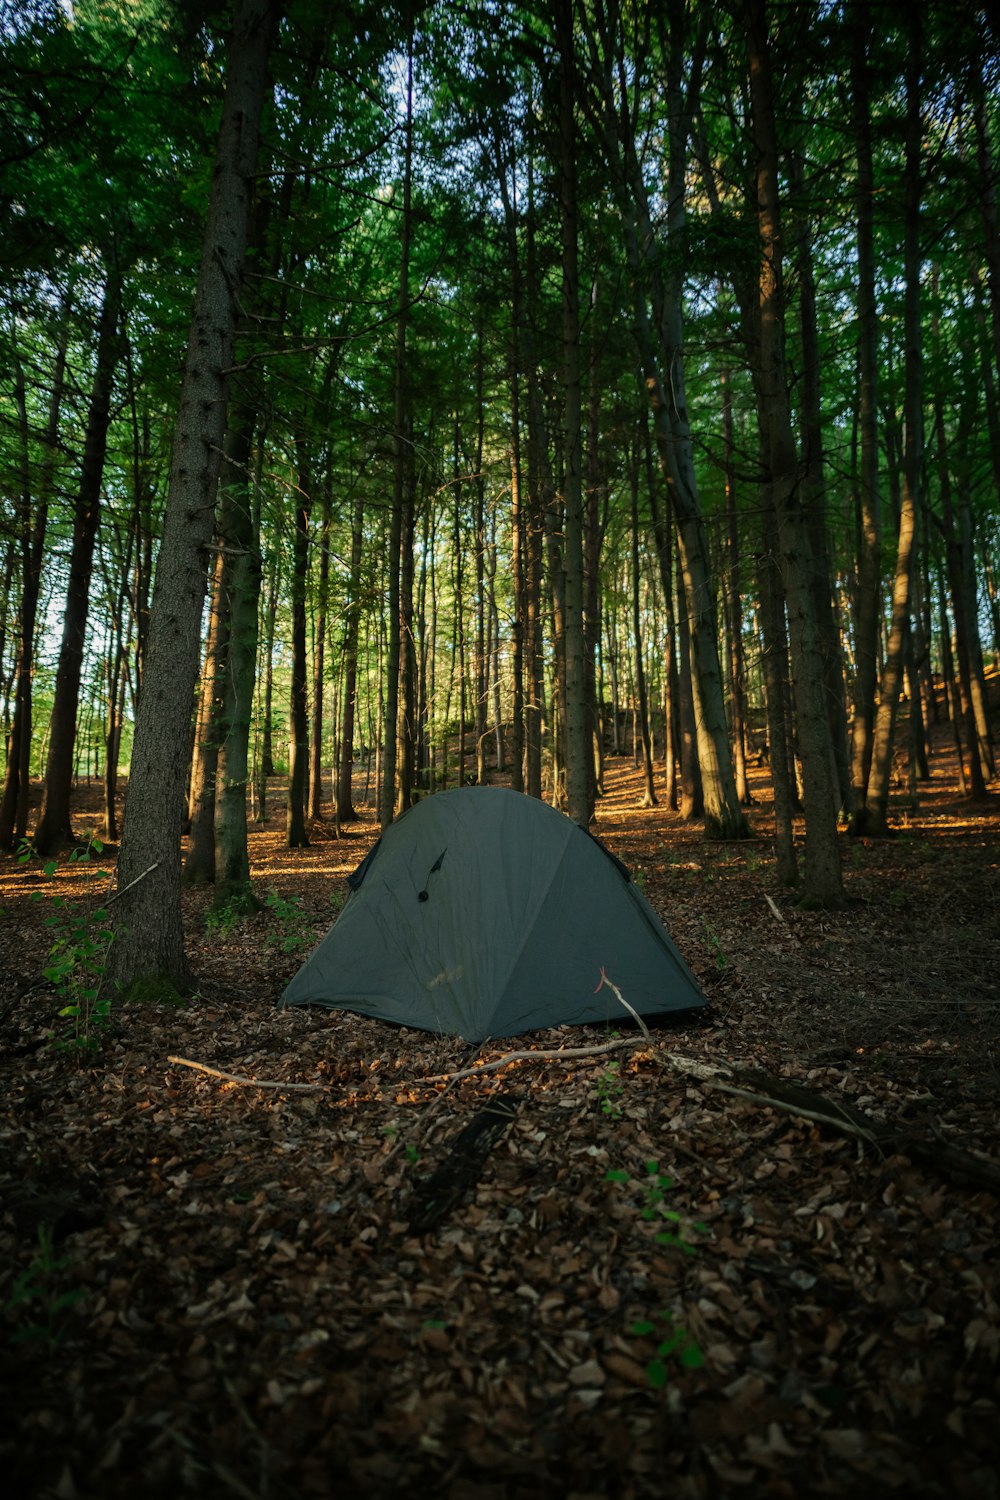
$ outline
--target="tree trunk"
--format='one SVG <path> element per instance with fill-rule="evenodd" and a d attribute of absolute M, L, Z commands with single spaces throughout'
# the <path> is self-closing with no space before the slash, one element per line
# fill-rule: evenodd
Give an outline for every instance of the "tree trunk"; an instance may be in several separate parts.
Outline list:
<path fill-rule="evenodd" d="M 298 473 L 291 587 L 292 619 L 292 648 L 289 723 L 289 765 L 286 819 L 286 840 L 288 848 L 303 848 L 309 845 L 306 823 L 306 798 L 308 786 L 308 729 L 307 619 L 306 598 L 309 558 L 312 483 L 305 438 L 301 436 L 297 439 Z"/>
<path fill-rule="evenodd" d="M 228 651 L 219 711 L 219 746 L 215 806 L 215 907 L 250 911 L 260 906 L 251 884 L 248 844 L 247 803 L 250 735 L 256 672 L 257 642 L 262 571 L 258 510 L 250 468 L 256 412 L 242 401 L 233 412 L 227 438 L 221 485 L 218 534 L 225 562 L 224 587 L 229 603 Z"/>
<path fill-rule="evenodd" d="M 237 0 L 210 202 L 183 377 L 149 635 L 147 670 L 138 710 L 118 877 L 121 899 L 113 906 L 115 938 L 108 956 L 107 977 L 113 987 L 127 992 L 161 976 L 175 986 L 187 984 L 180 902 L 180 845 L 190 721 L 199 651 L 200 622 L 206 586 L 206 555 L 212 532 L 220 454 L 225 434 L 229 371 L 232 364 L 257 155 L 260 118 L 268 90 L 267 61 L 281 6 L 269 0 Z"/>
<path fill-rule="evenodd" d="M 228 651 L 229 603 L 224 591 L 224 556 L 221 550 L 216 554 L 213 572 L 207 638 L 201 675 L 188 803 L 189 839 L 181 877 L 186 884 L 211 884 L 215 878 L 215 801 L 219 746 L 219 715 L 224 673 L 224 662 Z"/>
<path fill-rule="evenodd" d="M 361 569 L 364 529 L 364 496 L 362 486 L 358 483 L 352 511 L 352 540 L 343 657 L 343 702 L 339 773 L 337 784 L 337 823 L 355 822 L 357 816 L 353 803 L 353 771 L 355 731 L 357 712 L 357 677 L 359 634 L 361 610 Z"/>
<path fill-rule="evenodd" d="M 278 601 L 281 579 L 281 554 L 277 543 L 274 557 L 271 561 L 269 584 L 263 619 L 263 691 L 260 774 L 265 788 L 267 779 L 275 775 L 273 752 L 273 700 L 274 678 L 274 650 L 276 635 Z"/>
<path fill-rule="evenodd" d="M 59 340 L 54 364 L 45 437 L 45 456 L 36 499 L 32 507 L 28 425 L 24 373 L 15 348 L 14 367 L 14 391 L 21 445 L 21 470 L 18 501 L 18 547 L 21 564 L 21 590 L 13 717 L 10 724 L 3 795 L 0 799 L 0 849 L 12 849 L 26 834 L 29 813 L 30 759 L 32 732 L 32 692 L 35 638 L 49 505 L 54 476 L 60 412 L 64 390 L 71 296 L 68 291 L 63 300 Z M 5 707 L 9 701 L 9 690 L 4 695 Z"/>
<path fill-rule="evenodd" d="M 881 681 L 874 735 L 873 763 L 865 806 L 864 832 L 876 836 L 888 834 L 888 804 L 895 728 L 902 677 L 920 499 L 922 455 L 922 356 L 920 306 L 921 250 L 920 246 L 921 146 L 921 15 L 918 8 L 908 11 L 909 43 L 906 85 L 904 208 L 904 244 L 905 430 L 900 515 L 890 631 Z"/>
<path fill-rule="evenodd" d="M 768 750 L 775 822 L 776 879 L 782 886 L 794 886 L 798 880 L 793 823 L 795 788 L 786 688 L 787 650 L 784 623 L 784 602 L 777 557 L 777 527 L 772 507 L 762 485 L 762 543 L 757 566 L 761 635 L 761 667 L 764 689 Z"/>
<path fill-rule="evenodd" d="M 322 755 L 324 722 L 325 663 L 329 583 L 331 513 L 328 477 L 324 481 L 320 543 L 320 557 L 313 654 L 312 695 L 312 732 L 310 742 L 310 756 L 308 806 L 309 819 L 321 822 L 323 799 Z"/>
<path fill-rule="evenodd" d="M 564 742 L 568 815 L 584 827 L 588 827 L 593 808 L 589 755 L 584 658 L 583 594 L 584 590 L 580 338 L 576 155 L 577 148 L 574 111 L 576 88 L 572 0 L 557 0 L 555 25 L 560 64 L 558 177 L 562 263 L 562 442 L 563 448 L 565 705 Z"/>
<path fill-rule="evenodd" d="M 121 289 L 118 269 L 109 264 L 98 330 L 96 362 L 87 418 L 82 465 L 74 513 L 74 525 L 63 626 L 50 727 L 49 745 L 40 816 L 32 842 L 39 855 L 48 855 L 74 842 L 70 809 L 77 715 L 89 605 L 89 592 L 100 513 L 101 490 L 110 421 L 112 388 L 119 352 L 118 324 L 121 304 Z"/>
<path fill-rule="evenodd" d="M 657 805 L 654 783 L 653 753 L 650 733 L 648 699 L 643 656 L 640 599 L 639 511 L 638 504 L 640 455 L 637 444 L 632 456 L 630 480 L 631 500 L 631 589 L 632 627 L 636 667 L 636 702 L 642 751 L 642 764 L 644 789 L 642 807 L 650 807 Z"/>
<path fill-rule="evenodd" d="M 397 752 L 401 658 L 405 647 L 403 622 L 401 618 L 401 549 L 407 496 L 409 455 L 406 448 L 409 402 L 407 383 L 407 333 L 412 222 L 411 209 L 413 129 L 413 26 L 411 18 L 408 38 L 403 198 L 400 226 L 400 257 L 396 314 L 394 376 L 394 448 L 392 500 L 388 546 L 388 635 L 385 678 L 385 709 L 379 813 L 382 829 L 390 825 L 396 812 Z"/>
<path fill-rule="evenodd" d="M 736 505 L 733 454 L 734 448 L 731 379 L 729 370 L 722 370 L 721 377 L 727 533 L 726 544 L 726 566 L 724 572 L 724 606 L 729 639 L 731 736 L 734 750 L 734 769 L 737 794 L 742 805 L 747 807 L 752 801 L 747 774 L 742 612 L 743 604 L 740 582 L 740 540 Z"/>
<path fill-rule="evenodd" d="M 824 654 L 816 612 L 815 569 L 793 438 L 784 352 L 785 322 L 782 271 L 782 226 L 778 194 L 778 159 L 771 81 L 767 22 L 763 0 L 752 0 L 748 10 L 750 90 L 756 162 L 757 215 L 761 249 L 759 289 L 758 407 L 769 482 L 777 521 L 781 577 L 786 598 L 794 680 L 796 720 L 801 757 L 806 828 L 803 895 L 811 905 L 837 905 L 844 901 L 837 833 L 838 798 L 834 770 L 834 758 L 824 692 Z"/>

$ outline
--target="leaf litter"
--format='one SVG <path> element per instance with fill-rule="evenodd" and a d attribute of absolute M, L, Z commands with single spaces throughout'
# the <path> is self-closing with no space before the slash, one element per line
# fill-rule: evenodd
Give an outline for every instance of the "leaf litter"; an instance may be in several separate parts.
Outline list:
<path fill-rule="evenodd" d="M 138 1490 L 148 1496 L 438 1495 L 457 1500 L 568 1496 L 574 1500 L 886 1494 L 983 1500 L 998 1493 L 1000 1308 L 996 1197 L 906 1153 L 909 1138 L 958 1147 L 996 1166 L 997 811 L 955 804 L 943 783 L 891 841 L 846 849 L 847 910 L 801 913 L 768 883 L 769 847 L 707 846 L 663 809 L 637 813 L 638 783 L 630 765 L 613 766 L 597 829 L 635 869 L 713 1002 L 708 1013 L 652 1032 L 558 1028 L 515 1043 L 545 1053 L 633 1038 L 627 1051 L 526 1059 L 449 1082 L 446 1076 L 501 1058 L 509 1043 L 481 1049 L 341 1013 L 277 1011 L 273 1002 L 301 958 L 274 937 L 273 912 L 207 933 L 205 892 L 184 895 L 199 998 L 181 1010 L 150 1004 L 119 1008 L 92 1056 L 52 1048 L 53 993 L 29 986 L 45 960 L 44 928 L 13 865 L 3 867 L 3 959 L 12 983 L 2 1006 L 0 1337 L 5 1343 L 1 1456 L 8 1495 L 106 1500 Z M 371 821 L 290 854 L 275 829 L 254 831 L 255 874 L 322 931 L 332 918 L 330 888 L 372 841 Z M 868 1140 L 711 1086 L 719 1065 L 801 1088 L 891 1131 Z M 508 1118 L 430 1232 L 411 1229 L 431 1183 L 474 1121 L 506 1098 Z M 233 1083 L 167 1061 L 177 1055 L 289 1089 Z"/>

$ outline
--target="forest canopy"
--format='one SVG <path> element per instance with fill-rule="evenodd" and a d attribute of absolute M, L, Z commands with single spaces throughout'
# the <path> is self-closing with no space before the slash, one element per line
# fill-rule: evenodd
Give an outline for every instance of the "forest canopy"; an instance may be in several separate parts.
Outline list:
<path fill-rule="evenodd" d="M 4 6 L 0 23 L 0 686 L 5 748 L 0 844 L 48 855 L 73 844 L 70 791 L 78 775 L 104 778 L 106 840 L 121 843 L 113 977 L 122 988 L 153 970 L 184 982 L 180 879 L 213 881 L 219 907 L 252 905 L 247 819 L 263 815 L 267 777 L 286 775 L 288 845 L 303 848 L 317 819 L 350 822 L 363 795 L 386 824 L 417 796 L 466 781 L 503 780 L 588 822 L 603 791 L 604 756 L 631 747 L 644 765 L 644 791 L 720 838 L 746 837 L 750 760 L 766 760 L 773 785 L 778 876 L 818 906 L 841 901 L 841 833 L 885 834 L 894 776 L 916 789 L 928 773 L 929 728 L 946 706 L 966 795 L 982 799 L 997 769 L 986 709 L 986 659 L 1000 657 L 1000 290 L 998 36 L 986 7 L 922 4 L 578 0 L 330 6 L 318 0 L 32 2 Z M 131 789 L 119 828 L 119 772 Z"/>

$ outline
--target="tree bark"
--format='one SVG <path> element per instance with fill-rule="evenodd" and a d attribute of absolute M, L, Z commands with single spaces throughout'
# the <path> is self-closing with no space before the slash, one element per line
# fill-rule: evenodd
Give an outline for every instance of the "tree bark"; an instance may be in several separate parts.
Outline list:
<path fill-rule="evenodd" d="M 121 898 L 113 907 L 115 938 L 108 955 L 107 978 L 114 989 L 127 992 L 164 979 L 175 987 L 187 985 L 180 900 L 180 841 L 193 693 L 198 666 L 200 623 L 206 585 L 207 550 L 212 534 L 216 492 L 239 307 L 238 297 L 247 244 L 261 115 L 268 91 L 267 59 L 281 6 L 271 0 L 237 0 L 202 258 L 183 375 L 149 634 L 147 669 L 138 711 L 118 875 Z"/>
<path fill-rule="evenodd" d="M 215 800 L 219 745 L 219 716 L 225 658 L 228 650 L 228 602 L 225 597 L 223 580 L 224 556 L 220 549 L 216 555 L 213 569 L 207 637 L 201 674 L 188 801 L 189 839 L 181 877 L 186 884 L 211 884 L 215 878 Z"/>
<path fill-rule="evenodd" d="M 286 840 L 288 848 L 306 848 L 309 844 L 306 822 L 306 798 L 308 787 L 308 740 L 307 623 L 306 597 L 309 559 L 312 479 L 308 461 L 306 439 L 300 435 L 296 445 L 298 457 L 298 486 L 295 509 L 291 590 L 292 616 L 292 648 L 289 720 L 289 767 L 286 812 Z"/>
<path fill-rule="evenodd" d="M 837 834 L 838 802 L 832 745 L 824 691 L 824 656 L 816 612 L 815 563 L 799 485 L 799 472 L 792 429 L 784 351 L 785 337 L 784 292 L 782 274 L 782 221 L 778 193 L 778 159 L 765 0 L 752 0 L 748 8 L 749 69 L 753 135 L 756 152 L 756 200 L 761 252 L 759 279 L 758 406 L 769 484 L 777 522 L 781 576 L 786 599 L 794 678 L 796 720 L 801 757 L 806 828 L 804 868 L 804 897 L 811 905 L 840 905 L 844 899 Z"/>
<path fill-rule="evenodd" d="M 248 843 L 247 804 L 250 735 L 256 672 L 257 640 L 262 573 L 258 513 L 251 467 L 256 410 L 241 401 L 232 412 L 221 478 L 218 534 L 224 560 L 224 588 L 229 604 L 228 652 L 219 709 L 219 744 L 215 805 L 215 907 L 251 911 L 260 906 L 251 884 Z"/>
<path fill-rule="evenodd" d="M 408 39 L 403 197 L 400 225 L 400 257 L 396 315 L 394 377 L 394 445 L 392 501 L 388 545 L 388 639 L 386 656 L 384 738 L 379 812 L 382 829 L 390 825 L 397 810 L 397 765 L 400 706 L 399 697 L 402 652 L 405 648 L 404 625 L 401 616 L 401 551 L 407 493 L 409 456 L 407 450 L 409 397 L 407 385 L 407 334 L 412 223 L 411 206 L 413 127 L 413 28 L 411 19 Z"/>
<path fill-rule="evenodd" d="M 63 299 L 61 324 L 53 370 L 45 438 L 46 455 L 34 504 L 28 453 L 28 427 L 24 373 L 15 349 L 14 388 L 22 450 L 18 506 L 18 550 L 20 554 L 21 589 L 14 691 L 14 706 L 7 746 L 7 762 L 0 808 L 0 849 L 14 849 L 26 833 L 29 813 L 30 757 L 32 730 L 32 693 L 35 637 L 49 506 L 54 477 L 60 413 L 64 389 L 71 300 L 71 291 Z"/>
<path fill-rule="evenodd" d="M 112 387 L 120 350 L 118 327 L 121 303 L 121 288 L 118 268 L 109 263 L 98 329 L 96 360 L 87 419 L 80 479 L 74 513 L 74 525 L 63 626 L 49 735 L 49 747 L 39 820 L 32 840 L 39 855 L 49 855 L 74 842 L 70 809 L 77 716 L 89 604 L 89 593 L 100 514 L 101 490 L 110 421 Z"/>
<path fill-rule="evenodd" d="M 901 688 L 918 517 L 921 500 L 922 432 L 922 352 L 920 306 L 921 248 L 920 244 L 921 148 L 921 10 L 909 10 L 909 42 L 906 85 L 904 205 L 904 318 L 905 358 L 904 397 L 905 427 L 900 514 L 891 620 L 875 722 L 873 760 L 861 830 L 873 836 L 888 835 L 888 806 L 895 728 Z"/>
<path fill-rule="evenodd" d="M 562 264 L 562 426 L 563 466 L 565 701 L 564 746 L 568 816 L 587 828 L 593 809 L 591 778 L 588 773 L 589 747 L 586 708 L 586 684 L 584 666 L 581 375 L 575 114 L 576 78 L 571 0 L 557 0 L 555 25 L 560 62 L 558 175 Z"/>
<path fill-rule="evenodd" d="M 352 512 L 352 537 L 344 645 L 343 701 L 340 761 L 336 795 L 338 824 L 354 821 L 357 815 L 353 803 L 353 775 L 354 745 L 357 709 L 357 677 L 359 637 L 361 610 L 361 567 L 364 532 L 364 493 L 359 482 L 355 495 Z"/>

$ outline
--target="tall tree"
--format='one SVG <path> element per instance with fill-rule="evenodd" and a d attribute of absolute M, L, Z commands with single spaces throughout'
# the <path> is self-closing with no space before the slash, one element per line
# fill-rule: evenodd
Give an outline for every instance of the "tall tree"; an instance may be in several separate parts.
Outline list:
<path fill-rule="evenodd" d="M 188 734 L 198 662 L 200 623 L 206 585 L 206 555 L 212 532 L 219 465 L 225 432 L 228 389 L 239 309 L 239 291 L 248 239 L 262 113 L 269 91 L 268 60 L 281 9 L 280 0 L 236 0 L 225 90 L 199 276 L 184 367 L 166 507 L 150 623 L 146 678 L 138 709 L 118 876 L 121 898 L 115 906 L 115 939 L 108 958 L 108 979 L 121 991 L 148 977 L 163 976 L 174 985 L 187 983 L 180 905 L 180 832 L 183 819 Z"/>
<path fill-rule="evenodd" d="M 833 749 L 824 691 L 824 653 L 816 607 L 816 559 L 812 547 L 792 428 L 785 354 L 785 308 L 782 263 L 783 230 L 778 185 L 778 156 L 766 0 L 751 0 L 748 9 L 749 75 L 756 162 L 757 221 L 760 235 L 758 404 L 764 457 L 777 524 L 780 569 L 787 606 L 793 670 L 797 728 L 800 742 L 806 827 L 804 884 L 806 900 L 823 905 L 837 905 L 844 899 L 837 834 L 838 796 Z"/>
<path fill-rule="evenodd" d="M 77 715 L 95 547 L 100 518 L 101 491 L 111 413 L 112 385 L 120 353 L 119 320 L 121 305 L 121 275 L 114 248 L 108 254 L 104 292 L 98 324 L 95 365 L 85 432 L 84 449 L 74 511 L 73 537 L 41 810 L 33 841 L 38 854 L 48 855 L 74 841 L 70 811 Z"/>

